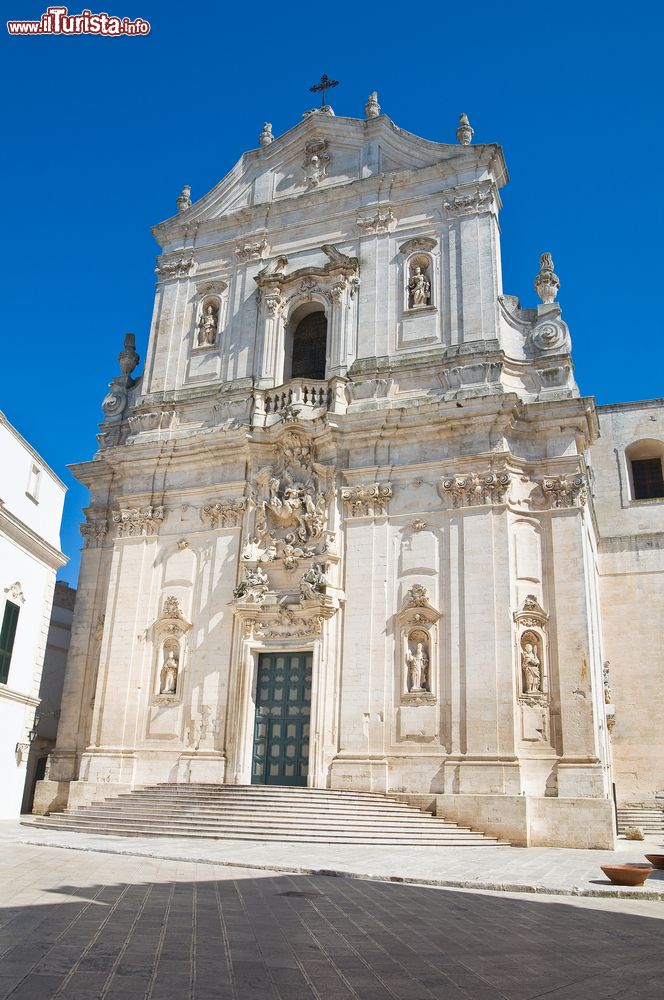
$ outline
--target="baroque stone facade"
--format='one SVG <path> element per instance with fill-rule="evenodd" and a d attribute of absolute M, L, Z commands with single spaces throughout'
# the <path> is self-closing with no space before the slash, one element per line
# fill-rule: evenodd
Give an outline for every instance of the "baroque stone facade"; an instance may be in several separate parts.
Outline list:
<path fill-rule="evenodd" d="M 364 120 L 336 117 L 326 105 L 279 138 L 266 122 L 257 149 L 245 153 L 231 173 L 199 201 L 178 199 L 178 213 L 153 230 L 161 248 L 155 306 L 143 375 L 134 380 L 134 342 L 129 340 L 105 405 L 97 456 L 74 471 L 90 491 L 79 591 L 58 742 L 36 800 L 40 811 L 92 800 L 140 784 L 162 781 L 306 783 L 318 787 L 435 795 L 441 811 L 518 843 L 608 846 L 613 838 L 612 784 L 622 765 L 608 733 L 603 663 L 611 658 L 616 742 L 624 719 L 639 728 L 625 680 L 629 673 L 624 617 L 606 631 L 601 615 L 617 605 L 611 565 L 629 573 L 637 556 L 616 540 L 603 550 L 605 526 L 613 540 L 627 535 L 627 524 L 609 499 L 596 503 L 597 483 L 612 497 L 609 454 L 593 469 L 600 425 L 594 401 L 578 394 L 551 254 L 543 254 L 535 283 L 541 304 L 524 307 L 501 286 L 498 213 L 507 176 L 501 147 L 478 143 L 464 114 L 454 144 L 429 142 L 394 127 L 371 94 Z M 281 698 L 289 700 L 298 733 L 272 764 L 262 762 L 258 719 L 277 715 Z M 648 510 L 649 560 L 661 571 L 662 509 L 655 499 Z M 295 656 L 311 664 L 307 690 L 286 675 Z M 654 754 L 629 757 L 635 771 L 655 768 Z M 650 777 L 641 783 L 650 799 L 664 783 Z M 659 407 L 650 437 L 664 443 Z M 642 657 L 656 671 L 654 653 L 643 648 Z"/>

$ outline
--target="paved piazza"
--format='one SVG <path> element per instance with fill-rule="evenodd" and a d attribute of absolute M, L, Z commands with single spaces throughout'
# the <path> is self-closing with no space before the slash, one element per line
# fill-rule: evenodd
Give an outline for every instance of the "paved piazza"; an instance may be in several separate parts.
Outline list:
<path fill-rule="evenodd" d="M 93 1000 L 184 1000 L 344 998 L 418 1000 L 523 1000 L 545 996 L 550 1000 L 580 1000 L 621 997 L 661 999 L 664 964 L 662 941 L 664 903 L 646 900 L 480 891 L 299 874 L 22 844 L 5 835 L 0 866 L 0 997 L 15 1000 Z"/>

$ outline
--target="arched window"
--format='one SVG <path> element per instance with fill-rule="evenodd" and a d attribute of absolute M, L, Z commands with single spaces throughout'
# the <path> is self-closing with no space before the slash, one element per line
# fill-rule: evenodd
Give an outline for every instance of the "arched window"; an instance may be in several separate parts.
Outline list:
<path fill-rule="evenodd" d="M 644 440 L 633 443 L 626 449 L 626 453 L 631 489 L 631 497 L 633 501 L 656 499 L 664 499 L 664 442 L 655 440 Z"/>
<path fill-rule="evenodd" d="M 326 376 L 327 320 L 324 310 L 319 303 L 312 302 L 305 304 L 297 309 L 290 320 L 286 348 L 287 353 L 284 375 L 284 381 L 297 378 L 307 378 L 317 380 L 324 380 Z"/>

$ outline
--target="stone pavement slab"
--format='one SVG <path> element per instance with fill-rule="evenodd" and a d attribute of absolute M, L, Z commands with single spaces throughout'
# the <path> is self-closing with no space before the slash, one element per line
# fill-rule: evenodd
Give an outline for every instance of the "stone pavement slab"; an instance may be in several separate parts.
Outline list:
<path fill-rule="evenodd" d="M 661 1000 L 664 954 L 661 947 L 664 907 L 655 901 L 614 898 L 583 898 L 444 889 L 379 881 L 310 876 L 134 856 L 25 845 L 5 840 L 0 856 L 0 1000 L 272 1000 L 536 1000 L 586 1000 L 590 997 Z"/>
<path fill-rule="evenodd" d="M 66 847 L 70 849 L 204 863 L 310 874 L 325 874 L 447 887 L 532 892 L 567 895 L 608 896 L 664 900 L 664 871 L 653 872 L 643 887 L 628 889 L 610 884 L 599 867 L 606 863 L 645 862 L 644 853 L 664 852 L 664 842 L 661 837 L 651 837 L 642 842 L 619 840 L 615 852 L 548 848 L 472 847 L 375 847 L 364 845 L 290 844 L 286 842 L 211 840 L 159 837 L 122 837 L 38 829 L 20 825 L 19 821 L 0 821 L 0 842 Z"/>

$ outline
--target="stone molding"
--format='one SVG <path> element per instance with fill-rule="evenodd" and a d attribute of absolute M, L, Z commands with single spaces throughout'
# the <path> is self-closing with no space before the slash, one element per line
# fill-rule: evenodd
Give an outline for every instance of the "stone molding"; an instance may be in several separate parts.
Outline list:
<path fill-rule="evenodd" d="M 430 237 L 415 237 L 406 241 L 399 247 L 399 251 L 402 255 L 407 256 L 414 253 L 431 253 L 437 246 L 437 239 Z"/>
<path fill-rule="evenodd" d="M 379 516 L 386 513 L 386 508 L 393 495 L 392 484 L 388 483 L 383 484 L 375 483 L 366 485 L 359 485 L 342 488 L 342 501 L 349 506 L 351 517 L 368 516 Z"/>
<path fill-rule="evenodd" d="M 488 472 L 484 473 L 473 473 L 443 477 L 439 480 L 437 489 L 440 496 L 444 501 L 450 501 L 454 508 L 483 505 L 499 504 L 505 502 L 507 491 L 510 485 L 510 475 L 506 472 Z"/>
<path fill-rule="evenodd" d="M 290 609 L 281 607 L 276 613 L 269 614 L 262 618 L 245 618 L 242 625 L 244 637 L 248 639 L 255 638 L 263 639 L 304 638 L 315 637 L 322 634 L 325 616 L 318 614 L 307 616 L 299 614 Z"/>
<path fill-rule="evenodd" d="M 226 499 L 206 504 L 201 508 L 201 517 L 209 523 L 209 527 L 213 529 L 234 527 L 239 527 L 242 523 L 243 517 L 247 507 L 247 498 L 236 498 L 232 499 Z"/>
<path fill-rule="evenodd" d="M 148 505 L 142 508 L 122 508 L 113 513 L 113 522 L 118 526 L 118 538 L 154 535 L 158 533 L 159 527 L 165 516 L 165 507 Z"/>

